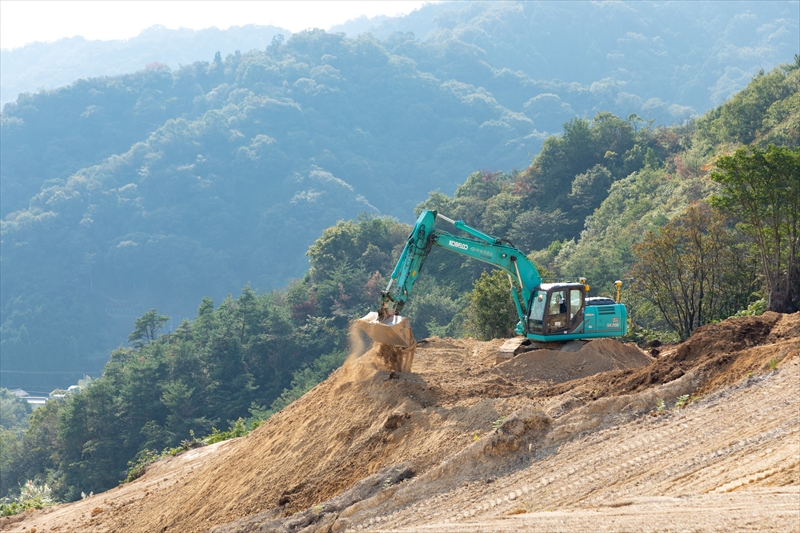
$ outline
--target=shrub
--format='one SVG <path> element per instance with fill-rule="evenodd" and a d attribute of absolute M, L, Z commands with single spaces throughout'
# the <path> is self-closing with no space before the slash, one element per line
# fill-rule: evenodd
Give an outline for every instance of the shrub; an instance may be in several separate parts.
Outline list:
<path fill-rule="evenodd" d="M 52 496 L 52 490 L 46 483 L 40 484 L 32 480 L 28 480 L 20 490 L 19 496 L 12 500 L 8 498 L 4 498 L 2 503 L 0 503 L 0 516 L 9 516 L 17 514 L 29 509 L 41 509 L 46 506 L 54 505 L 56 503 Z"/>

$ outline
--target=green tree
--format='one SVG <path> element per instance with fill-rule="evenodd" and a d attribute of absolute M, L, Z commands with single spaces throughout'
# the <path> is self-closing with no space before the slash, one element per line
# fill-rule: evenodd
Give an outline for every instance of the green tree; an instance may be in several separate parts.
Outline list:
<path fill-rule="evenodd" d="M 2 472 L 2 476 L 0 476 L 0 497 L 6 496 L 9 491 L 16 487 L 17 482 L 17 478 L 15 470 L 19 465 L 23 450 L 21 440 L 13 431 L 0 427 L 0 472 Z"/>
<path fill-rule="evenodd" d="M 794 65 L 786 65 L 782 68 L 777 68 L 767 73 L 762 70 L 751 81 L 746 88 L 734 95 L 732 99 L 698 120 L 700 136 L 713 142 L 750 144 L 757 140 L 764 133 L 765 119 L 770 118 L 769 108 L 775 103 L 790 100 L 792 95 L 797 93 L 798 73 L 791 74 L 798 67 Z"/>
<path fill-rule="evenodd" d="M 768 309 L 777 312 L 791 313 L 800 309 L 800 148 L 792 149 L 770 145 L 766 150 L 750 147 L 739 148 L 733 154 L 719 157 L 716 162 L 716 170 L 712 172 L 711 178 L 722 185 L 722 191 L 712 198 L 712 203 L 743 222 L 738 227 L 756 242 L 768 297 Z"/>
<path fill-rule="evenodd" d="M 18 433 L 22 433 L 28 425 L 28 417 L 32 411 L 31 407 L 25 400 L 18 398 L 12 393 L 8 389 L 0 388 L 0 428 L 7 430 L 13 430 Z"/>
<path fill-rule="evenodd" d="M 573 202 L 572 209 L 576 211 L 581 219 L 583 219 L 594 211 L 607 196 L 610 187 L 614 181 L 612 174 L 603 166 L 598 164 L 587 171 L 576 176 L 572 183 L 572 188 L 569 198 Z"/>
<path fill-rule="evenodd" d="M 494 270 L 489 273 L 483 272 L 479 279 L 475 281 L 472 291 L 467 294 L 469 302 L 466 325 L 468 333 L 481 340 L 487 340 L 512 336 L 518 317 L 510 292 L 510 286 L 508 275 L 500 270 Z"/>
<path fill-rule="evenodd" d="M 427 276 L 423 275 L 414 287 L 414 291 L 404 308 L 402 314 L 411 320 L 415 338 L 422 339 L 432 335 L 447 336 L 456 336 L 459 332 L 458 323 L 462 316 L 466 302 L 463 296 L 456 299 L 451 296 L 454 291 L 448 286 L 442 286 L 434 276 Z"/>
<path fill-rule="evenodd" d="M 5 449 L 1 455 L 3 461 L 9 461 L 3 467 L 0 477 L 0 494 L 7 494 L 9 490 L 16 490 L 25 480 L 37 478 L 43 481 L 47 471 L 54 471 L 57 466 L 57 455 L 61 425 L 59 420 L 60 406 L 59 402 L 49 400 L 45 405 L 34 410 L 30 418 L 30 424 L 26 430 L 19 445 L 13 445 L 15 449 Z M 4 448 L 8 432 L 3 433 Z"/>
<path fill-rule="evenodd" d="M 128 341 L 139 348 L 154 341 L 156 338 L 159 330 L 169 321 L 169 317 L 164 315 L 159 315 L 156 309 L 152 309 L 135 320 L 135 329 L 128 337 Z"/>
<path fill-rule="evenodd" d="M 392 252 L 403 244 L 411 228 L 388 217 L 377 217 L 367 213 L 361 213 L 356 221 L 338 221 L 335 226 L 326 228 L 307 251 L 311 267 L 310 272 L 311 280 L 316 284 L 332 277 L 334 271 L 345 263 L 362 268 L 368 276 L 377 271 L 384 275 L 394 267 Z"/>
<path fill-rule="evenodd" d="M 563 228 L 568 222 L 566 215 L 561 209 L 543 210 L 536 206 L 532 210 L 523 212 L 516 216 L 510 232 L 509 237 L 515 245 L 524 251 L 530 251 L 545 248 L 555 241 L 563 234 Z"/>
<path fill-rule="evenodd" d="M 630 272 L 634 280 L 632 290 L 654 305 L 664 319 L 680 336 L 682 340 L 688 338 L 694 329 L 714 319 L 723 318 L 733 313 L 741 303 L 741 295 L 735 290 L 742 286 L 737 277 L 742 274 L 736 269 L 741 259 L 733 254 L 736 244 L 725 227 L 725 219 L 705 204 L 697 204 L 688 208 L 681 216 L 671 221 L 659 230 L 649 232 L 641 243 L 632 246 L 636 261 Z M 751 291 L 747 290 L 744 299 L 746 303 Z"/>

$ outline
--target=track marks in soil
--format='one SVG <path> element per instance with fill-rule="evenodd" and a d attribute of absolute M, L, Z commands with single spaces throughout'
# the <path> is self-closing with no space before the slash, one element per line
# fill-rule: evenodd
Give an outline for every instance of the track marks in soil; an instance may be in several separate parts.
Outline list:
<path fill-rule="evenodd" d="M 720 523 L 718 514 L 731 505 L 729 517 L 737 530 L 771 530 L 766 526 L 771 520 L 777 530 L 797 530 L 800 520 L 797 484 L 785 487 L 800 464 L 800 397 L 795 393 L 800 382 L 800 359 L 796 358 L 778 372 L 747 380 L 711 395 L 678 412 L 656 417 L 648 417 L 563 443 L 550 457 L 545 449 L 534 453 L 544 456 L 525 469 L 488 483 L 476 480 L 443 494 L 367 523 L 352 525 L 371 531 L 551 531 L 557 516 L 563 517 L 560 528 L 569 523 L 600 531 L 612 516 L 619 516 L 620 523 L 612 529 L 658 530 L 667 531 L 692 523 L 691 529 L 709 530 Z M 746 525 L 754 513 L 765 520 L 752 527 Z M 618 507 L 633 507 L 627 511 L 609 511 Z M 391 529 L 382 529 L 381 523 L 391 524 Z M 649 523 L 640 517 L 647 514 Z"/>

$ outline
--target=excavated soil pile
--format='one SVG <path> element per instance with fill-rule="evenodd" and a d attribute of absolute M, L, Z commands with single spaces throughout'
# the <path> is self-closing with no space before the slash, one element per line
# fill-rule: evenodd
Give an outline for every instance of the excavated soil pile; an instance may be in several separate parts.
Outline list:
<path fill-rule="evenodd" d="M 723 385 L 734 383 L 749 373 L 759 373 L 783 360 L 788 354 L 800 348 L 800 314 L 784 315 L 767 311 L 763 315 L 730 319 L 718 324 L 710 324 L 697 329 L 689 340 L 679 345 L 664 349 L 652 364 L 635 369 L 601 374 L 589 377 L 582 380 L 552 387 L 542 394 L 557 396 L 568 392 L 589 394 L 592 399 L 603 396 L 613 396 L 642 391 L 657 385 L 671 382 L 692 371 L 701 382 L 695 393 L 702 394 Z"/>
<path fill-rule="evenodd" d="M 685 344 L 665 348 L 655 360 L 635 347 L 612 340 L 591 341 L 576 351 L 528 352 L 496 366 L 494 357 L 502 341 L 481 342 L 468 339 L 426 339 L 417 344 L 411 373 L 387 370 L 387 355 L 377 346 L 358 359 L 350 360 L 325 381 L 246 437 L 194 450 L 153 465 L 140 480 L 72 504 L 0 520 L 0 530 L 78 532 L 201 532 L 334 531 L 431 524 L 432 531 L 445 530 L 442 520 L 485 513 L 524 513 L 538 510 L 538 502 L 514 509 L 511 501 L 535 490 L 529 475 L 524 481 L 514 480 L 522 472 L 538 472 L 545 466 L 555 473 L 534 487 L 545 506 L 572 506 L 603 501 L 598 488 L 586 488 L 588 496 L 579 498 L 578 483 L 606 488 L 633 481 L 629 469 L 655 457 L 653 447 L 673 448 L 674 430 L 657 431 L 634 442 L 645 452 L 621 456 L 618 467 L 602 468 L 603 460 L 611 461 L 643 423 L 658 425 L 665 413 L 646 416 L 659 398 L 669 403 L 681 395 L 710 393 L 723 385 L 757 380 L 800 355 L 800 315 L 765 314 L 761 317 L 745 317 L 702 328 Z M 736 445 L 737 426 L 722 425 L 714 430 L 742 455 L 770 436 L 790 451 L 800 425 L 797 402 L 772 411 L 773 428 L 749 422 L 745 429 L 757 433 Z M 656 471 L 679 477 L 664 480 L 664 487 L 681 487 L 686 449 L 664 457 Z M 796 485 L 798 464 L 790 454 L 777 456 L 770 479 Z M 699 419 L 675 428 L 695 435 L 684 446 L 697 446 L 711 421 Z M 482 498 L 501 487 L 512 487 L 512 492 L 494 494 L 491 506 L 486 499 L 459 503 L 453 495 L 468 490 Z M 697 452 L 703 465 L 719 460 L 722 444 L 716 442 Z M 544 488 L 562 475 L 565 481 L 558 494 Z M 499 522 L 460 530 L 502 530 Z M 569 448 L 574 446 L 575 458 L 559 467 Z M 757 464 L 739 457 L 736 464 L 745 470 Z M 569 467 L 577 461 L 587 462 L 586 471 Z M 750 415 L 733 410 L 724 414 L 745 419 Z M 767 406 L 773 397 L 766 394 L 758 399 Z M 617 444 L 604 434 L 618 431 Z M 582 522 L 582 529 L 598 529 Z"/>
<path fill-rule="evenodd" d="M 633 345 L 626 345 L 612 339 L 597 339 L 589 342 L 576 351 L 535 350 L 523 353 L 501 366 L 502 373 L 510 378 L 532 379 L 556 383 L 560 383 L 608 371 L 639 368 L 653 362 L 652 358 Z"/>

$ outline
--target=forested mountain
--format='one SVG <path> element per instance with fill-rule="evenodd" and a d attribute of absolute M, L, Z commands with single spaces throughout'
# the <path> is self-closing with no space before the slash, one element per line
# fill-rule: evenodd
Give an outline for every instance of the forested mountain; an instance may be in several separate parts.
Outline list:
<path fill-rule="evenodd" d="M 25 371 L 35 358 L 48 357 L 55 370 L 67 370 L 93 356 L 99 366 L 108 348 L 122 341 L 132 319 L 151 306 L 178 318 L 192 316 L 199 295 L 220 298 L 249 281 L 257 288 L 279 287 L 306 270 L 305 251 L 325 227 L 364 211 L 409 216 L 420 197 L 433 187 L 452 189 L 459 178 L 476 168 L 524 166 L 528 153 L 538 149 L 539 138 L 530 136 L 531 120 L 501 106 L 483 90 L 456 81 L 442 81 L 415 68 L 413 61 L 390 54 L 380 43 L 366 36 L 355 41 L 320 31 L 295 35 L 274 54 L 258 52 L 191 66 L 175 73 L 147 70 L 125 78 L 88 80 L 56 92 L 23 97 L 4 111 L 2 171 L 8 192 L 2 196 L 9 212 L 3 223 L 3 369 Z M 173 113 L 180 117 L 169 119 L 126 150 L 134 127 L 146 132 L 154 117 Z M 114 153 L 121 152 L 84 169 L 87 160 L 63 161 L 59 154 Z M 120 84 L 122 93 L 139 95 L 126 106 L 112 97 Z M 50 103 L 74 99 L 59 115 L 47 112 Z M 32 199 L 23 199 L 37 189 L 42 176 L 52 176 Z M 173 97 L 182 86 L 194 98 Z M 73 167 L 57 176 L 52 167 Z"/>
<path fill-rule="evenodd" d="M 683 2 L 588 2 L 580 4 L 557 2 L 442 2 L 426 5 L 404 16 L 361 18 L 330 28 L 330 33 L 342 32 L 351 38 L 367 32 L 384 41 L 393 33 L 413 33 L 418 40 L 451 47 L 457 41 L 476 46 L 471 50 L 494 67 L 523 72 L 530 80 L 591 84 L 610 77 L 613 84 L 624 85 L 630 100 L 625 105 L 641 105 L 654 96 L 662 101 L 649 101 L 649 114 L 662 113 L 673 104 L 691 107 L 696 113 L 718 104 L 741 88 L 758 69 L 791 58 L 798 35 L 798 2 L 784 1 L 753 2 L 706 2 L 699 5 Z M 59 87 L 80 78 L 117 75 L 137 70 L 157 61 L 173 68 L 211 57 L 218 50 L 224 56 L 237 50 L 264 49 L 275 35 L 291 36 L 291 31 L 279 28 L 249 25 L 221 31 L 214 28 L 195 30 L 152 27 L 125 41 L 87 41 L 79 36 L 50 43 L 36 43 L 0 52 L 0 103 L 16 100 L 19 93 Z M 545 130 L 558 131 L 560 122 Z M 608 90 L 602 84 L 594 90 Z M 672 113 L 684 113 L 678 107 Z"/>
<path fill-rule="evenodd" d="M 787 162 L 788 180 L 771 192 L 773 203 L 757 204 L 765 200 L 754 192 L 752 202 L 760 216 L 769 217 L 777 204 L 785 204 L 789 214 L 778 216 L 762 229 L 777 239 L 766 262 L 787 277 L 787 292 L 800 294 L 800 271 L 795 271 L 786 255 L 796 255 L 800 172 L 800 55 L 795 55 L 794 62 L 754 77 L 748 86 L 727 102 L 688 124 L 666 128 L 641 127 L 635 116 L 626 121 L 607 113 L 600 113 L 591 121 L 577 119 L 565 124 L 563 135 L 548 138 L 532 165 L 523 172 L 512 174 L 475 173 L 451 196 L 433 192 L 419 208 L 437 209 L 496 235 L 505 235 L 527 253 L 548 277 L 561 280 L 588 277 L 594 294 L 615 295 L 614 282 L 622 278 L 626 287 L 641 290 L 640 272 L 635 272 L 636 246 L 671 220 L 678 225 L 689 208 L 701 209 L 721 189 L 710 173 L 716 163 L 742 144 L 769 151 L 771 145 L 794 150 L 794 162 Z M 716 266 L 714 289 L 715 307 L 708 320 L 724 318 L 746 307 L 756 297 L 766 297 L 764 275 L 756 249 L 764 238 L 750 229 L 725 242 L 726 264 Z M 656 309 L 634 293 L 626 301 L 636 324 L 666 330 L 671 328 Z M 448 297 L 457 298 L 476 277 L 474 271 L 471 278 L 460 275 Z M 728 228 L 746 228 L 753 220 L 736 227 L 741 211 L 720 222 Z M 436 273 L 451 271 L 454 263 L 469 264 L 448 257 L 446 269 L 435 263 Z M 785 313 L 794 310 L 797 303 L 787 306 Z M 671 283 L 671 290 L 687 289 Z M 678 301 L 688 294 L 673 294 Z M 687 267 L 687 277 L 697 272 Z M 769 170 L 770 177 L 779 173 L 774 169 Z M 761 178 L 765 184 L 773 178 Z"/>
<path fill-rule="evenodd" d="M 647 149 L 662 153 L 658 139 L 637 143 L 634 135 L 652 119 L 665 124 L 705 108 L 710 94 L 723 99 L 740 82 L 713 65 L 732 64 L 744 74 L 757 63 L 766 68 L 789 57 L 797 41 L 797 21 L 785 11 L 797 3 L 755 4 L 736 10 L 728 4 L 691 11 L 688 4 L 666 4 L 665 12 L 641 3 L 586 4 L 584 10 L 569 10 L 559 3 L 457 3 L 451 8 L 429 7 L 393 23 L 393 29 L 422 28 L 421 13 L 436 15 L 425 40 L 400 32 L 352 37 L 315 30 L 272 40 L 261 49 L 213 57 L 173 70 L 158 64 L 128 75 L 80 80 L 60 89 L 24 95 L 3 108 L 0 164 L 2 228 L 2 384 L 43 390 L 101 368 L 110 350 L 124 341 L 134 319 L 154 307 L 174 320 L 167 327 L 175 330 L 183 317 L 192 317 L 202 296 L 218 301 L 247 284 L 258 290 L 282 287 L 307 271 L 307 250 L 325 228 L 365 211 L 411 221 L 414 208 L 434 189 L 448 195 L 477 169 L 489 174 L 526 168 L 547 136 L 572 119 L 576 135 L 621 135 L 612 149 L 589 143 L 581 161 L 570 162 L 550 178 L 526 171 L 533 184 L 566 183 L 585 173 L 595 190 L 576 211 L 565 211 L 565 189 L 527 202 L 524 207 L 563 216 L 558 229 L 539 238 L 569 239 L 577 236 L 605 186 L 646 161 Z M 705 50 L 709 33 L 685 30 L 705 25 L 719 29 L 715 54 Z M 533 215 L 510 230 L 529 236 L 537 221 Z M 28 374 L 43 369 L 68 374 Z M 532 250 L 543 243 L 522 239 Z M 621 159 L 609 162 L 608 150 Z"/>
<path fill-rule="evenodd" d="M 519 78 L 524 82 L 539 82 L 568 91 L 553 90 L 564 102 L 546 100 L 535 103 L 543 108 L 559 105 L 574 106 L 573 100 L 584 90 L 606 98 L 601 109 L 622 114 L 636 112 L 658 120 L 683 119 L 687 112 L 699 113 L 720 103 L 745 86 L 759 69 L 775 65 L 797 53 L 799 2 L 654 2 L 552 2 L 475 2 L 450 5 L 430 4 L 404 17 L 355 20 L 330 29 L 354 34 L 368 31 L 384 40 L 396 32 L 414 32 L 424 43 L 438 49 L 468 44 L 456 61 L 430 67 L 433 72 L 446 72 L 466 82 L 480 75 L 481 83 L 506 105 L 498 86 L 505 85 L 509 98 L 518 93 L 509 78 Z M 466 60 L 472 56 L 501 71 L 495 86 L 486 85 L 486 74 Z M 537 129 L 552 132 L 559 132 L 560 122 Z M 405 49 L 404 53 L 422 63 L 419 53 Z M 443 53 L 437 49 L 432 55 L 440 59 Z"/>
<path fill-rule="evenodd" d="M 55 89 L 72 83 L 77 79 L 120 75 L 140 70 L 149 64 L 161 63 L 175 70 L 201 59 L 210 58 L 219 50 L 224 56 L 239 50 L 265 49 L 275 35 L 291 36 L 292 32 L 286 29 L 270 26 L 247 25 L 242 27 L 235 26 L 225 30 L 214 28 L 194 30 L 184 28 L 170 29 L 160 26 L 152 26 L 135 37 L 125 40 L 106 41 L 88 40 L 80 36 L 65 38 L 49 43 L 36 42 L 14 49 L 3 49 L 0 53 L 0 105 L 15 101 L 20 93 Z"/>

